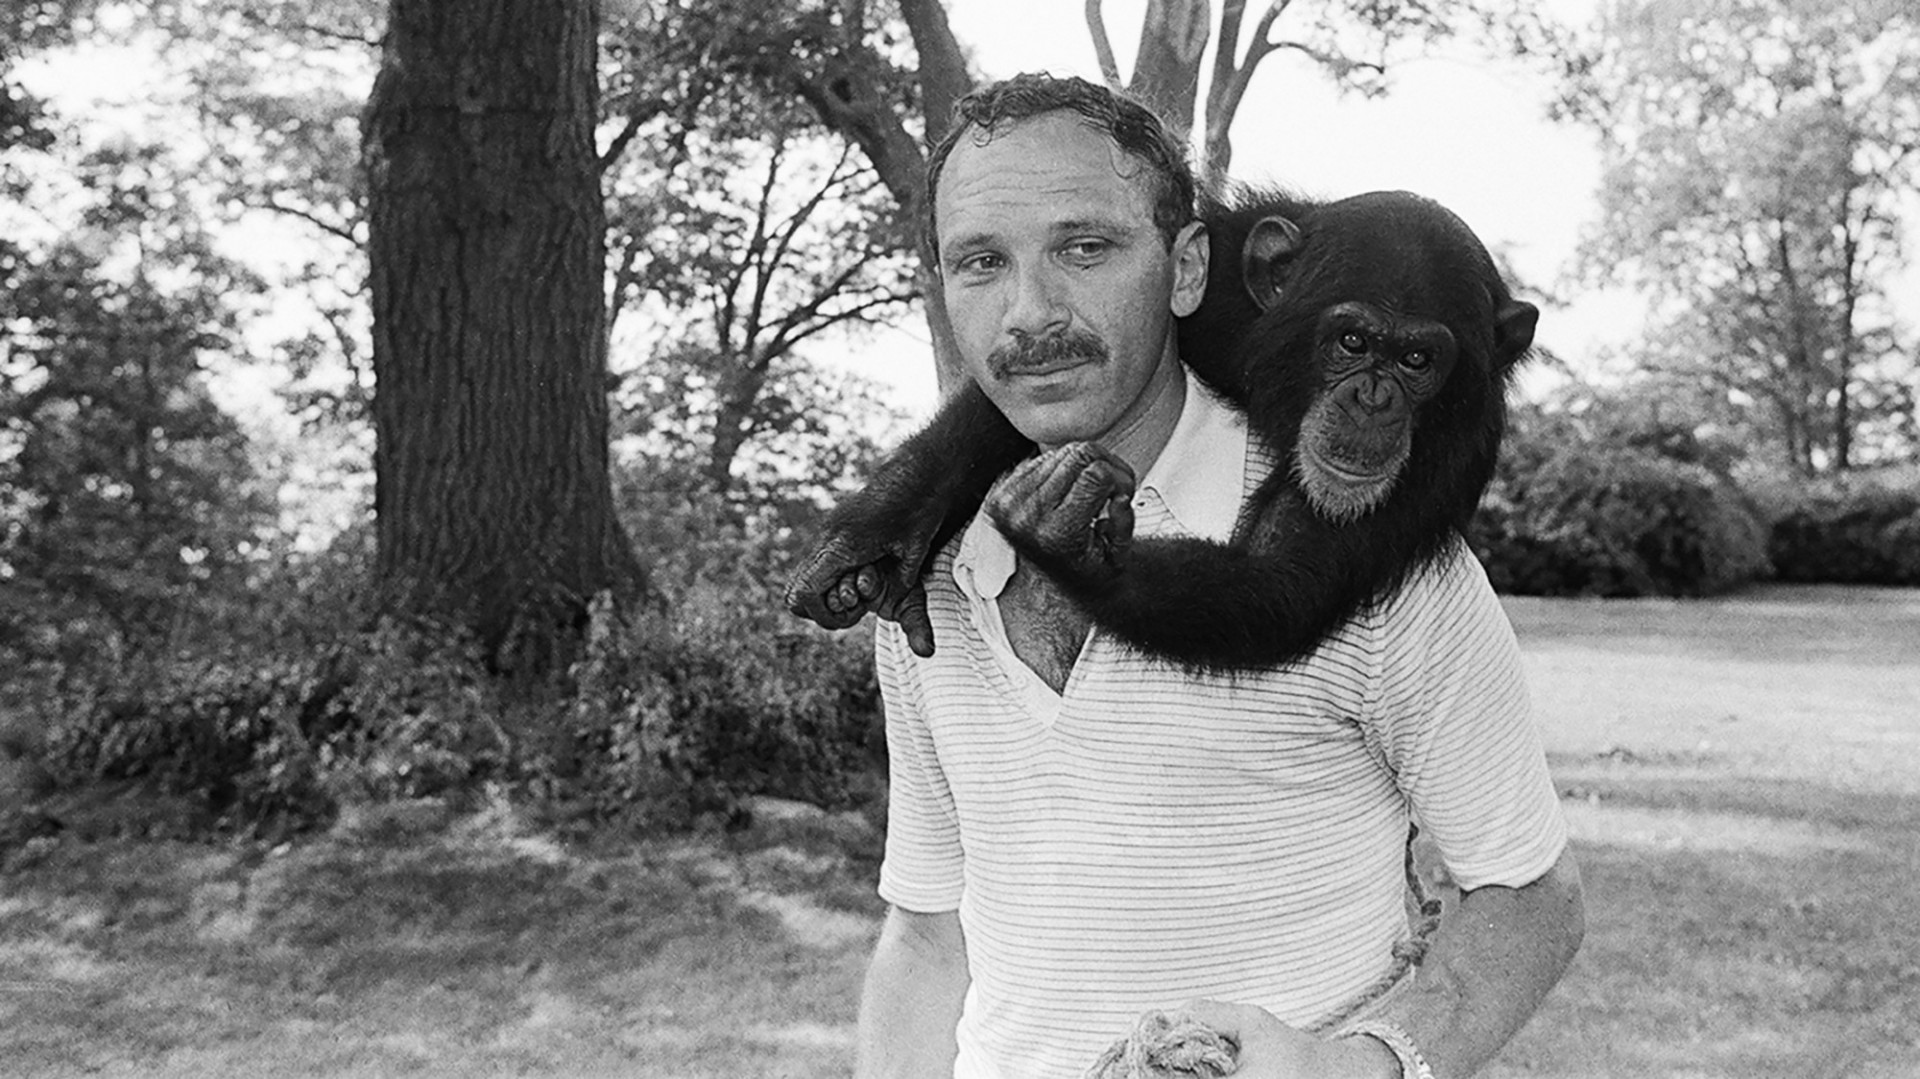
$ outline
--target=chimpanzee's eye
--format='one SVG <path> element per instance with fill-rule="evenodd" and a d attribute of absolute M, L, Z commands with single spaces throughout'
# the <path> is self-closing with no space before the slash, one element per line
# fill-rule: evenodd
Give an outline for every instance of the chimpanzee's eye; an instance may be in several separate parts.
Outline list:
<path fill-rule="evenodd" d="M 1363 333 L 1349 330 L 1343 333 L 1339 339 L 1339 345 L 1344 351 L 1354 354 L 1364 354 L 1367 350 L 1367 339 Z"/>
<path fill-rule="evenodd" d="M 1404 354 L 1401 360 L 1403 366 L 1416 371 L 1426 369 L 1432 362 L 1433 356 L 1430 350 L 1422 349 L 1414 349 Z"/>

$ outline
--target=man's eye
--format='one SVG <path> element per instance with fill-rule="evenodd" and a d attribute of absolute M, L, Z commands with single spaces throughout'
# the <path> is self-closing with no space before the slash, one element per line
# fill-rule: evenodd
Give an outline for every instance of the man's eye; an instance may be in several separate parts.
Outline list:
<path fill-rule="evenodd" d="M 1089 238 L 1070 242 L 1062 249 L 1069 258 L 1085 261 L 1096 259 L 1106 254 L 1113 245 L 1106 240 Z"/>
<path fill-rule="evenodd" d="M 961 274 L 976 275 L 993 272 L 1002 266 L 1003 260 L 996 254 L 988 252 L 981 252 L 963 257 L 955 263 L 954 269 Z"/>

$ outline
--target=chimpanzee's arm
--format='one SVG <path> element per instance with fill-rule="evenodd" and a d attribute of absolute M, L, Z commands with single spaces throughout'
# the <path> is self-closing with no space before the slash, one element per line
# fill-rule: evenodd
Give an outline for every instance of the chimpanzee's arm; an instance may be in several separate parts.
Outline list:
<path fill-rule="evenodd" d="M 1284 522 L 1285 533 L 1228 545 L 1191 538 L 1138 538 L 1132 542 L 1123 572 L 1100 581 L 1056 564 L 1046 570 L 1098 625 L 1136 648 L 1200 670 L 1264 668 L 1305 657 L 1367 601 L 1392 589 L 1424 557 L 1398 550 L 1374 530 L 1330 523 L 1302 505 L 1270 519 Z"/>
<path fill-rule="evenodd" d="M 1089 484 L 1064 497 L 1047 497 L 1041 484 L 1022 485 L 1019 472 L 989 501 L 990 512 L 1022 556 L 1055 581 L 1101 628 L 1138 649 L 1199 671 L 1262 668 L 1302 658 L 1369 600 L 1389 592 L 1441 550 L 1453 530 L 1444 516 L 1375 515 L 1339 525 L 1310 510 L 1299 490 L 1279 474 L 1251 499 L 1248 515 L 1232 545 L 1191 538 L 1133 537 L 1094 519 L 1109 482 Z M 1071 457 L 1071 447 L 1059 452 L 1066 466 L 1095 477 L 1101 466 Z"/>
<path fill-rule="evenodd" d="M 838 503 L 789 583 L 784 601 L 792 612 L 834 630 L 852 625 L 869 611 L 902 623 L 917 654 L 931 655 L 933 644 L 919 580 L 935 553 L 975 514 L 995 478 L 1033 451 L 1033 444 L 1018 433 L 978 387 L 970 382 L 944 403 L 931 421 L 883 461 L 866 487 Z"/>

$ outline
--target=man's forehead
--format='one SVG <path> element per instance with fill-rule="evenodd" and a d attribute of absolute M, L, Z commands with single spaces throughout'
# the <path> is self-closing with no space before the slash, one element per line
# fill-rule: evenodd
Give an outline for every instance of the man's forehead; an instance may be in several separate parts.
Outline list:
<path fill-rule="evenodd" d="M 1021 209 L 1063 227 L 1075 224 L 1119 226 L 1150 216 L 1153 199 L 1151 167 L 1116 144 L 1109 135 L 1071 112 L 1057 112 L 1001 124 L 990 131 L 979 129 L 963 134 L 943 167 L 934 207 L 944 233 L 950 217 L 976 219 Z"/>

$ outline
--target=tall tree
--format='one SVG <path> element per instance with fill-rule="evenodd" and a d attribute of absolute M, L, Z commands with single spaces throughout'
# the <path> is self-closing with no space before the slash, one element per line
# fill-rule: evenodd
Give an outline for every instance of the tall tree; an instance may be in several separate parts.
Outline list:
<path fill-rule="evenodd" d="M 704 5 L 670 10 L 671 17 L 640 19 L 630 10 L 610 19 L 608 112 L 620 126 L 603 157 L 613 259 L 609 323 L 641 324 L 644 340 L 614 336 L 616 354 L 643 350 L 650 358 L 630 374 L 640 392 L 618 399 L 648 409 L 639 429 L 685 436 L 672 457 L 679 463 L 696 450 L 707 488 L 722 497 L 735 494 L 735 463 L 746 449 L 790 448 L 800 381 L 816 392 L 824 383 L 804 376 L 797 351 L 826 331 L 884 320 L 912 300 L 911 241 L 897 226 L 892 199 L 863 154 L 823 126 L 787 86 L 769 81 L 739 42 L 771 33 L 766 10 Z M 822 399 L 814 405 L 829 412 L 838 402 Z"/>
<path fill-rule="evenodd" d="M 789 382 L 796 350 L 825 331 L 874 323 L 912 300 L 911 274 L 873 199 L 877 181 L 850 147 L 826 145 L 817 135 L 778 129 L 760 141 L 703 146 L 698 156 L 615 204 L 628 212 L 616 234 L 615 296 L 670 307 L 677 316 L 651 321 L 662 333 L 653 350 L 681 358 L 678 390 L 703 418 L 704 474 L 712 491 L 725 496 L 732 485 L 734 460 L 756 435 L 773 432 L 791 407 L 776 390 Z"/>
<path fill-rule="evenodd" d="M 9 601 L 0 612 L 0 654 L 23 641 L 28 652 L 74 649 L 74 654 L 115 654 L 169 643 L 173 631 L 242 586 L 249 552 L 270 517 L 271 501 L 257 484 L 250 447 L 238 424 L 215 404 L 205 378 L 208 365 L 239 353 L 235 309 L 259 283 L 218 252 L 190 200 L 177 197 L 165 149 L 117 143 L 91 152 L 72 163 L 76 190 L 44 202 L 87 201 L 52 242 L 29 248 L 0 240 L 0 579 L 9 585 Z"/>
<path fill-rule="evenodd" d="M 1800 471 L 1849 468 L 1861 458 L 1913 453 L 1917 337 L 1900 320 L 1889 292 L 1904 262 L 1903 239 L 1920 175 L 1920 17 L 1902 0 L 1726 0 L 1686 5 L 1633 0 L 1607 6 L 1573 67 L 1564 109 L 1599 132 L 1606 157 L 1599 222 L 1583 249 L 1594 276 L 1637 284 L 1656 299 L 1660 324 L 1640 353 L 1644 364 L 1704 390 L 1705 406 Z"/>
<path fill-rule="evenodd" d="M 382 58 L 365 121 L 375 396 L 378 573 L 390 601 L 403 608 L 443 610 L 467 620 L 498 667 L 532 675 L 555 669 L 572 655 L 591 599 L 600 592 L 632 593 L 643 577 L 613 513 L 609 479 L 603 284 L 605 229 L 595 134 L 598 0 L 392 0 Z"/>

